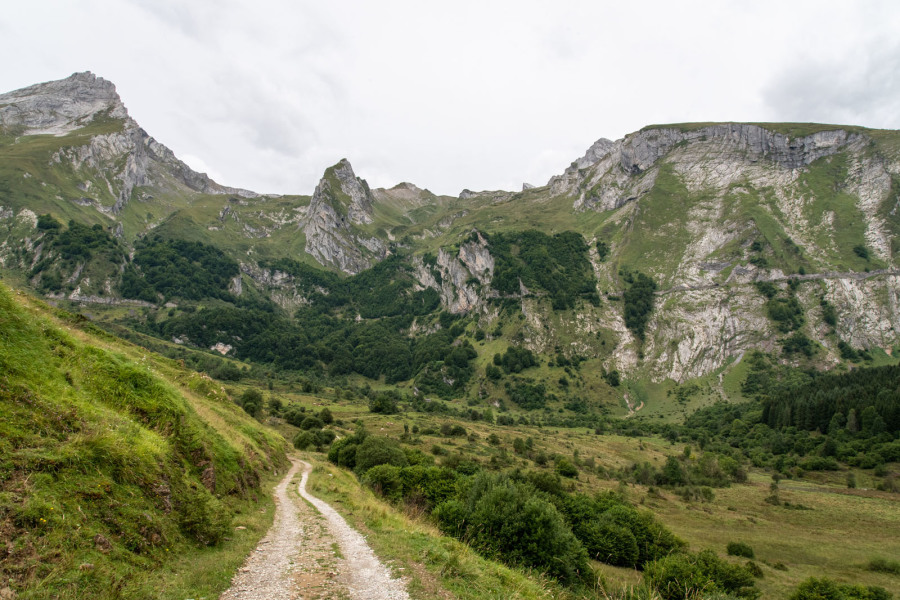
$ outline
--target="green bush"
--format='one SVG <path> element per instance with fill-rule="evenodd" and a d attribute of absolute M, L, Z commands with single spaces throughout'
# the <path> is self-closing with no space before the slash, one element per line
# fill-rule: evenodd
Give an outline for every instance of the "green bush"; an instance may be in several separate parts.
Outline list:
<path fill-rule="evenodd" d="M 330 410 L 326 407 L 319 412 L 318 417 L 324 424 L 329 425 L 333 423 L 334 419 L 332 414 Z"/>
<path fill-rule="evenodd" d="M 745 543 L 739 542 L 730 542 L 727 546 L 727 551 L 728 555 L 742 557 L 752 559 L 755 557 L 752 547 Z"/>
<path fill-rule="evenodd" d="M 841 585 L 828 578 L 819 579 L 812 577 L 802 582 L 789 600 L 889 600 L 892 596 L 882 588 L 872 586 L 868 587 L 848 585 Z"/>
<path fill-rule="evenodd" d="M 577 536 L 583 543 L 592 559 L 608 564 L 626 567 L 634 567 L 639 564 L 639 550 L 637 541 L 633 533 L 627 528 L 616 523 L 613 518 L 607 517 L 600 518 L 588 521 L 575 530 Z"/>
<path fill-rule="evenodd" d="M 200 544 L 207 546 L 215 545 L 230 532 L 230 522 L 229 511 L 225 510 L 220 501 L 204 488 L 195 484 L 190 484 L 176 507 L 180 528 Z"/>
<path fill-rule="evenodd" d="M 381 392 L 374 397 L 369 403 L 369 408 L 370 412 L 384 414 L 395 414 L 399 412 L 396 392 Z"/>
<path fill-rule="evenodd" d="M 257 415 L 261 409 L 263 404 L 263 398 L 261 393 L 257 390 L 253 388 L 249 388 L 239 397 L 238 404 L 249 414 L 253 416 Z"/>
<path fill-rule="evenodd" d="M 563 477 L 572 478 L 577 478 L 578 474 L 578 469 L 572 462 L 565 458 L 561 458 L 556 464 L 556 472 Z"/>
<path fill-rule="evenodd" d="M 306 416 L 301 422 L 299 426 L 302 430 L 322 429 L 324 425 L 323 421 L 317 417 L 311 416 Z"/>
<path fill-rule="evenodd" d="M 367 436 L 355 450 L 355 465 L 354 470 L 360 475 L 364 474 L 373 467 L 386 464 L 402 467 L 408 466 L 408 461 L 405 454 L 396 441 L 385 437 L 377 436 Z"/>
<path fill-rule="evenodd" d="M 401 476 L 403 487 L 403 497 L 408 501 L 418 504 L 424 504 L 426 508 L 432 508 L 449 499 L 455 494 L 458 477 L 455 471 L 447 468 L 421 465 L 414 465 L 401 469 Z"/>
<path fill-rule="evenodd" d="M 337 437 L 335 432 L 329 429 L 324 429 L 315 431 L 317 446 L 320 448 L 322 448 L 330 445 Z"/>
<path fill-rule="evenodd" d="M 462 500 L 451 499 L 439 505 L 434 513 L 442 530 L 465 541 L 482 554 L 514 565 L 531 567 L 541 570 L 565 583 L 574 583 L 589 573 L 586 551 L 567 525 L 563 517 L 552 504 L 534 493 L 534 488 L 527 484 L 514 481 L 507 475 L 481 472 L 474 477 L 467 493 Z"/>
<path fill-rule="evenodd" d="M 750 572 L 753 577 L 759 579 L 764 577 L 764 573 L 759 565 L 755 562 L 749 559 L 745 564 L 745 568 Z"/>
<path fill-rule="evenodd" d="M 294 447 L 300 450 L 306 450 L 311 446 L 317 445 L 317 438 L 314 432 L 310 431 L 301 431 L 294 437 L 293 442 Z"/>
<path fill-rule="evenodd" d="M 354 435 L 342 438 L 331 445 L 328 454 L 328 460 L 334 464 L 350 469 L 354 469 L 356 465 L 356 452 L 359 445 L 365 436 L 365 432 L 359 432 Z"/>
<path fill-rule="evenodd" d="M 363 483 L 369 487 L 377 494 L 390 501 L 397 501 L 403 496 L 403 482 L 401 478 L 401 469 L 396 466 L 388 464 L 381 464 L 368 469 L 363 477 Z"/>
<path fill-rule="evenodd" d="M 653 561 L 645 565 L 644 578 L 646 583 L 656 589 L 664 600 L 682 600 L 689 597 L 701 597 L 711 593 L 722 592 L 736 596 L 755 599 L 759 594 L 752 574 L 743 566 L 731 564 L 721 559 L 711 550 L 705 550 L 695 554 L 683 553 L 675 554 Z"/>
<path fill-rule="evenodd" d="M 326 429 L 312 429 L 299 432 L 295 437 L 293 443 L 296 448 L 302 450 L 306 450 L 311 446 L 315 446 L 316 450 L 320 451 L 332 444 L 336 437 L 335 431 Z"/>
<path fill-rule="evenodd" d="M 884 558 L 877 557 L 871 559 L 867 565 L 867 570 L 895 575 L 900 575 L 900 562 L 893 560 L 884 559 Z"/>

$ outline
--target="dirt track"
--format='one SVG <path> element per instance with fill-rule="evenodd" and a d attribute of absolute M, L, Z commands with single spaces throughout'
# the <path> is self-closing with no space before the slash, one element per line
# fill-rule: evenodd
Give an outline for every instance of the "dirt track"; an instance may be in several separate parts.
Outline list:
<path fill-rule="evenodd" d="M 219 600 L 295 600 L 299 599 L 408 600 L 404 582 L 391 576 L 387 568 L 379 561 L 361 535 L 350 527 L 339 514 L 326 503 L 308 493 L 305 488 L 312 466 L 302 461 L 294 460 L 291 469 L 275 489 L 276 513 L 274 522 L 270 530 L 233 579 L 231 588 L 221 596 Z M 302 476 L 294 494 L 291 485 L 302 468 Z"/>

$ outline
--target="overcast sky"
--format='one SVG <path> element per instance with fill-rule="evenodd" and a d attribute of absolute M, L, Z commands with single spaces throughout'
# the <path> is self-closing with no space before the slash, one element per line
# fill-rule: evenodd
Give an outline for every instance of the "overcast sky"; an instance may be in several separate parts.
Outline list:
<path fill-rule="evenodd" d="M 115 83 L 130 113 L 147 131 L 192 166 L 224 184 L 275 193 L 311 193 L 324 169 L 345 156 L 372 186 L 391 186 L 407 180 L 438 193 L 456 195 L 464 188 L 518 190 L 524 181 L 539 185 L 560 172 L 600 137 L 615 139 L 649 124 L 694 121 L 814 121 L 900 129 L 900 2 L 769 1 L 641 2 L 422 1 L 172 0 L 33 0 L 7 3 L 0 15 L 0 92 L 89 70 Z"/>

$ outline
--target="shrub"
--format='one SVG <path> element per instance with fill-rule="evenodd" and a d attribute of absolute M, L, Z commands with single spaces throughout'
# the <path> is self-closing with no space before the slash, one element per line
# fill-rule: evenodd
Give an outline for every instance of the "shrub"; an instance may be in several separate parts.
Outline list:
<path fill-rule="evenodd" d="M 810 457 L 801 462 L 800 466 L 807 471 L 837 471 L 840 467 L 836 460 L 831 457 Z"/>
<path fill-rule="evenodd" d="M 279 415 L 282 411 L 284 407 L 281 399 L 275 397 L 271 397 L 269 401 L 269 409 L 273 415 Z"/>
<path fill-rule="evenodd" d="M 330 410 L 326 407 L 321 410 L 318 415 L 318 417 L 325 425 L 331 424 L 335 421 Z"/>
<path fill-rule="evenodd" d="M 337 437 L 334 431 L 327 429 L 323 429 L 315 431 L 316 440 L 317 444 L 316 445 L 320 448 L 330 445 Z"/>
<path fill-rule="evenodd" d="M 790 598 L 790 600 L 847 600 L 845 596 L 836 582 L 827 578 L 818 579 L 811 577 L 801 583 L 796 591 Z"/>
<path fill-rule="evenodd" d="M 457 424 L 443 423 L 440 428 L 440 433 L 445 436 L 450 437 L 465 437 L 467 434 L 466 429 L 460 425 Z"/>
<path fill-rule="evenodd" d="M 507 475 L 481 472 L 475 476 L 464 500 L 449 500 L 439 505 L 434 513 L 442 530 L 465 540 L 482 554 L 511 564 L 536 568 L 566 583 L 573 583 L 589 572 L 586 552 L 553 505 L 534 493 L 534 489 L 529 485 L 511 480 Z"/>
<path fill-rule="evenodd" d="M 238 400 L 238 404 L 249 414 L 253 416 L 258 415 L 263 403 L 263 398 L 261 393 L 257 390 L 253 388 L 245 390 Z"/>
<path fill-rule="evenodd" d="M 333 431 L 321 429 L 317 430 L 311 429 L 299 432 L 294 438 L 293 443 L 294 447 L 301 450 L 306 450 L 311 446 L 315 446 L 318 451 L 330 445 L 337 436 Z"/>
<path fill-rule="evenodd" d="M 756 562 L 750 560 L 745 563 L 745 568 L 750 572 L 752 576 L 758 579 L 764 577 L 764 573 L 761 568 Z"/>
<path fill-rule="evenodd" d="M 900 562 L 877 557 L 871 559 L 865 568 L 870 571 L 886 573 L 894 575 L 900 575 Z"/>
<path fill-rule="evenodd" d="M 343 438 L 332 444 L 328 453 L 328 460 L 334 464 L 345 468 L 354 469 L 356 465 L 356 452 L 359 445 L 366 436 L 365 431 L 355 433 L 355 435 Z"/>
<path fill-rule="evenodd" d="M 601 518 L 586 523 L 577 530 L 577 535 L 582 542 L 592 558 L 601 562 L 613 565 L 627 567 L 633 567 L 638 564 L 639 552 L 637 541 L 633 533 L 628 529 L 616 523 L 611 518 Z"/>
<path fill-rule="evenodd" d="M 602 376 L 605 381 L 612 387 L 618 387 L 620 384 L 620 373 L 616 370 L 612 370 Z"/>
<path fill-rule="evenodd" d="M 306 416 L 301 422 L 299 426 L 302 430 L 321 429 L 324 425 L 323 421 L 317 417 L 311 416 Z"/>
<path fill-rule="evenodd" d="M 397 401 L 396 393 L 382 392 L 375 396 L 369 403 L 369 408 L 370 412 L 384 414 L 395 414 L 399 412 Z"/>
<path fill-rule="evenodd" d="M 371 467 L 386 464 L 402 467 L 408 466 L 408 460 L 397 442 L 388 438 L 379 436 L 367 436 L 359 445 L 355 452 L 355 471 L 359 474 L 365 474 Z"/>
<path fill-rule="evenodd" d="M 180 527 L 187 534 L 202 545 L 209 546 L 217 544 L 230 530 L 230 520 L 229 513 L 215 497 L 204 488 L 194 484 L 186 490 L 176 508 Z"/>
<path fill-rule="evenodd" d="M 563 477 L 572 478 L 576 478 L 578 475 L 578 470 L 574 464 L 567 459 L 563 458 L 556 463 L 556 472 Z"/>
<path fill-rule="evenodd" d="M 645 564 L 644 579 L 647 584 L 657 589 L 664 600 L 681 600 L 688 597 L 700 597 L 711 593 L 722 592 L 741 597 L 754 598 L 759 594 L 754 588 L 755 583 L 752 575 L 745 567 L 729 563 L 721 559 L 712 550 L 705 550 L 695 554 L 684 553 L 671 555 Z"/>
<path fill-rule="evenodd" d="M 305 412 L 305 407 L 294 405 L 290 405 L 283 413 L 283 417 L 285 421 L 294 426 L 299 427 L 306 417 Z"/>
<path fill-rule="evenodd" d="M 311 431 L 301 431 L 294 437 L 293 442 L 294 447 L 300 450 L 305 450 L 312 446 L 317 444 L 316 434 Z"/>
<path fill-rule="evenodd" d="M 388 464 L 379 464 L 367 470 L 363 478 L 363 483 L 369 487 L 377 494 L 391 501 L 397 501 L 402 497 L 403 489 L 403 483 L 401 477 L 401 469 L 396 466 Z"/>
<path fill-rule="evenodd" d="M 424 504 L 427 508 L 431 508 L 451 498 L 456 491 L 457 475 L 453 470 L 442 467 L 415 465 L 401 469 L 400 474 L 403 486 L 403 497 L 409 501 L 420 504 Z"/>
<path fill-rule="evenodd" d="M 727 546 L 727 551 L 728 555 L 742 557 L 752 559 L 755 557 L 752 547 L 745 543 L 739 542 L 730 542 Z"/>

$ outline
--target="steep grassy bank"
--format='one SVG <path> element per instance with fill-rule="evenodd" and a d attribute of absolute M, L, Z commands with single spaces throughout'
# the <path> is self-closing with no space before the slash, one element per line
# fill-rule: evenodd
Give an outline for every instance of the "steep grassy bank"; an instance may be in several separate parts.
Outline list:
<path fill-rule="evenodd" d="M 269 475 L 285 462 L 283 441 L 243 413 L 212 380 L 108 336 L 76 316 L 52 310 L 0 285 L 0 541 L 0 579 L 22 598 L 78 598 L 181 597 L 196 590 L 210 593 L 221 587 L 266 526 L 272 510 L 266 503 Z M 211 574 L 200 571 L 211 562 L 218 566 Z M 235 533 L 237 523 L 247 528 Z"/>

